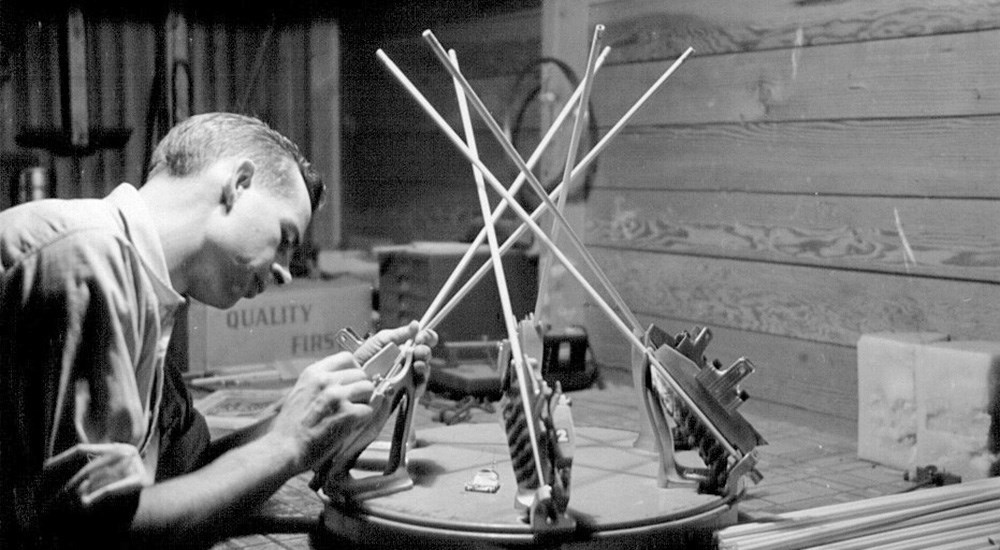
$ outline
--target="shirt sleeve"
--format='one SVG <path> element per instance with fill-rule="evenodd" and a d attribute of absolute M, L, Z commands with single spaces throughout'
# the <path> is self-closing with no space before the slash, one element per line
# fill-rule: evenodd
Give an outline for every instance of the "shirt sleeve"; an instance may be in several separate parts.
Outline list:
<path fill-rule="evenodd" d="M 160 454 L 156 474 L 157 482 L 193 471 L 203 466 L 207 461 L 207 455 L 211 440 L 210 431 L 204 418 L 194 406 L 191 394 L 186 387 L 179 366 L 171 362 L 171 357 L 168 353 L 164 373 L 163 395 L 160 410 Z"/>
<path fill-rule="evenodd" d="M 18 314 L 21 333 L 31 344 L 20 348 L 17 376 L 29 411 L 39 416 L 23 415 L 23 452 L 15 463 L 26 475 L 22 494 L 31 496 L 37 518 L 21 518 L 30 530 L 48 537 L 70 536 L 68 529 L 128 528 L 140 489 L 152 481 L 140 454 L 149 432 L 153 401 L 150 375 L 137 376 L 138 366 L 155 355 L 155 344 L 159 330 L 154 308 L 145 292 L 142 268 L 131 247 L 111 235 L 97 234 L 72 236 L 39 252 L 23 265 L 23 303 Z"/>

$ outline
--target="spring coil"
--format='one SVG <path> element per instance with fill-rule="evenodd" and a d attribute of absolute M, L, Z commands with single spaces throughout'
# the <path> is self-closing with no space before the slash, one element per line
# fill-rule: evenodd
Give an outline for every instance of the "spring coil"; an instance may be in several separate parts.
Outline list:
<path fill-rule="evenodd" d="M 729 457 L 724 447 L 715 439 L 697 416 L 691 412 L 687 406 L 682 405 L 676 409 L 675 421 L 677 421 L 679 436 L 682 437 L 688 449 L 697 449 L 699 457 L 706 466 L 703 478 L 699 480 L 699 492 L 713 494 L 721 494 L 726 485 L 728 475 Z"/>
<path fill-rule="evenodd" d="M 525 416 L 521 405 L 511 400 L 506 403 L 503 408 L 504 427 L 506 432 L 512 465 L 518 485 L 537 487 L 539 482 L 533 459 L 532 446 Z"/>

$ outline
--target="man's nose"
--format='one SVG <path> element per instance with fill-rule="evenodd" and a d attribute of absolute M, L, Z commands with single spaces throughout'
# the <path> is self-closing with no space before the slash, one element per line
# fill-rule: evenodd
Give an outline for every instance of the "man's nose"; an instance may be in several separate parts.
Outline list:
<path fill-rule="evenodd" d="M 287 267 L 278 262 L 273 262 L 271 268 L 272 276 L 276 284 L 280 285 L 289 284 L 292 280 L 292 275 Z"/>

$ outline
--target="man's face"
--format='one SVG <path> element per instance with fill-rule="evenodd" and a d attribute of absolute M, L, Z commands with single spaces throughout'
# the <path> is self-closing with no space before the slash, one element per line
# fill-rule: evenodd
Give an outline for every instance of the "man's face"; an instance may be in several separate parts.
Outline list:
<path fill-rule="evenodd" d="M 229 209 L 221 209 L 206 232 L 206 240 L 193 271 L 196 275 L 190 282 L 188 293 L 194 299 L 218 308 L 229 308 L 241 298 L 251 298 L 264 291 L 270 284 L 287 282 L 289 261 L 293 250 L 304 236 L 311 217 L 310 203 L 305 184 L 298 170 L 293 167 L 288 169 L 288 178 L 295 179 L 282 194 L 260 184 L 258 175 L 247 187 L 240 188 Z"/>

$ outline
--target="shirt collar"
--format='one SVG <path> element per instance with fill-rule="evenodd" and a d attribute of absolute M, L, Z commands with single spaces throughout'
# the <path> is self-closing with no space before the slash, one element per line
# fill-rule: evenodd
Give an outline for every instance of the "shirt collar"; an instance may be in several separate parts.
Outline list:
<path fill-rule="evenodd" d="M 179 306 L 185 302 L 184 297 L 177 293 L 171 284 L 165 256 L 159 236 L 152 224 L 150 214 L 145 203 L 141 198 L 136 188 L 127 183 L 122 183 L 111 192 L 104 200 L 111 204 L 117 210 L 125 232 L 132 243 L 150 274 L 162 304 L 168 306 Z"/>

